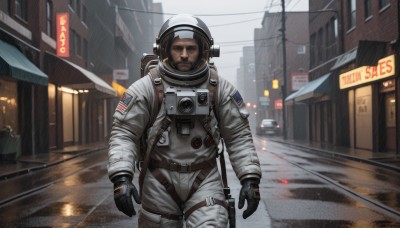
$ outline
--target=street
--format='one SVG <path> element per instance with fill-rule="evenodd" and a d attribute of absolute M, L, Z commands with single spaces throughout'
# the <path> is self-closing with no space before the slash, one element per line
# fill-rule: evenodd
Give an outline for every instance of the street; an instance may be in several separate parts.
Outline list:
<path fill-rule="evenodd" d="M 400 227 L 400 180 L 399 173 L 370 165 L 344 159 L 327 157 L 302 151 L 274 141 L 267 137 L 255 137 L 254 141 L 261 164 L 263 175 L 260 186 L 261 200 L 258 209 L 252 216 L 245 220 L 241 216 L 243 210 L 236 209 L 237 227 L 346 227 Z M 137 227 L 137 216 L 130 218 L 118 211 L 113 201 L 112 186 L 107 177 L 107 151 L 103 150 L 70 160 L 55 166 L 47 168 L 0 182 L 1 187 L 0 202 L 4 202 L 0 207 L 0 227 Z M 231 166 L 227 163 L 228 179 L 232 194 L 237 204 L 240 185 L 233 173 Z M 137 174 L 133 182 L 137 185 Z M 229 164 L 228 155 L 225 161 Z M 140 208 L 135 203 L 135 209 Z"/>

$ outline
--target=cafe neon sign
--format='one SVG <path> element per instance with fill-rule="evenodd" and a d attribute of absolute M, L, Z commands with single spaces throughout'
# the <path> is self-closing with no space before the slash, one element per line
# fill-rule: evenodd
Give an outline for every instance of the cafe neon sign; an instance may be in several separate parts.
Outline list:
<path fill-rule="evenodd" d="M 69 14 L 67 13 L 61 13 L 57 14 L 57 21 L 56 19 L 57 27 L 57 56 L 64 57 L 69 57 Z"/>

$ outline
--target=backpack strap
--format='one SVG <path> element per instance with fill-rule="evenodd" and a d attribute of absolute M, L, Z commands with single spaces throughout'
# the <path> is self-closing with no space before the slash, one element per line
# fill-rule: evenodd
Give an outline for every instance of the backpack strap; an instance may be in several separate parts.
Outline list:
<path fill-rule="evenodd" d="M 159 76 L 159 72 L 157 68 L 158 67 L 154 67 L 149 70 L 149 74 L 151 78 L 153 84 L 154 92 L 155 90 L 154 107 L 157 109 L 152 112 L 157 115 L 160 109 L 162 102 L 164 98 L 164 86 L 163 86 L 161 77 Z M 154 122 L 156 115 L 152 121 L 150 123 Z"/>
<path fill-rule="evenodd" d="M 210 93 L 211 107 L 213 111 L 214 109 L 214 115 L 215 113 L 217 119 L 218 121 L 218 117 L 216 111 L 217 90 L 218 80 L 218 74 L 216 70 L 212 66 L 210 69 L 210 76 L 208 88 Z"/>
<path fill-rule="evenodd" d="M 169 124 L 173 121 L 167 116 L 161 121 L 161 128 L 157 132 L 154 141 L 151 146 L 148 154 L 146 154 L 147 148 L 147 143 L 145 139 L 147 135 L 142 136 L 141 143 L 141 150 L 143 154 L 143 161 L 141 165 L 141 169 L 137 168 L 140 170 L 139 178 L 139 182 L 140 194 L 142 193 L 142 189 L 145 175 L 147 171 L 152 153 L 163 132 L 168 129 Z M 162 102 L 164 98 L 164 88 L 157 67 L 149 69 L 149 74 L 151 78 L 155 94 L 153 105 L 153 110 L 147 127 L 151 127 L 154 123 L 161 107 Z"/>

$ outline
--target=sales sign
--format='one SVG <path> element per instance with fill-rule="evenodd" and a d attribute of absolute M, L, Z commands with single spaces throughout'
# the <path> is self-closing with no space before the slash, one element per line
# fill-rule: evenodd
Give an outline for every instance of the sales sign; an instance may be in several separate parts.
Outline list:
<path fill-rule="evenodd" d="M 378 80 L 395 75 L 395 59 L 394 55 L 390 55 L 390 56 L 380 59 L 377 66 L 363 66 L 342 74 L 341 73 L 339 77 L 339 81 L 340 89 L 344 89 L 366 83 Z"/>
<path fill-rule="evenodd" d="M 58 13 L 57 16 L 56 20 L 57 26 L 57 56 L 64 57 L 69 57 L 69 14 L 67 13 Z"/>

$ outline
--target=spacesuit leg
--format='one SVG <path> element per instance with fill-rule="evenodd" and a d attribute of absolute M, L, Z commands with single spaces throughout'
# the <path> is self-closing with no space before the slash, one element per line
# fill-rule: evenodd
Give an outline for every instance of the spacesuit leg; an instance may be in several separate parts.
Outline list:
<path fill-rule="evenodd" d="M 220 205 L 214 204 L 216 205 L 210 206 L 205 206 L 198 209 L 193 212 L 186 221 L 186 225 L 188 228 L 195 227 L 227 227 L 228 225 L 228 213 L 226 209 Z"/>
<path fill-rule="evenodd" d="M 139 228 L 182 228 L 183 226 L 183 221 L 182 219 L 178 220 L 170 219 L 164 217 L 158 214 L 155 214 L 147 211 L 142 208 L 139 212 L 139 216 L 138 221 Z"/>
<path fill-rule="evenodd" d="M 186 226 L 191 228 L 192 227 L 227 227 L 228 223 L 228 212 L 226 208 L 219 204 L 215 203 L 206 204 L 208 205 L 195 209 L 186 219 Z M 211 202 L 210 198 L 218 199 L 220 202 L 224 202 L 225 198 L 219 173 L 216 167 L 208 176 L 194 194 L 190 198 L 187 202 L 185 206 L 185 213 L 188 213 L 198 203 L 206 201 Z"/>

